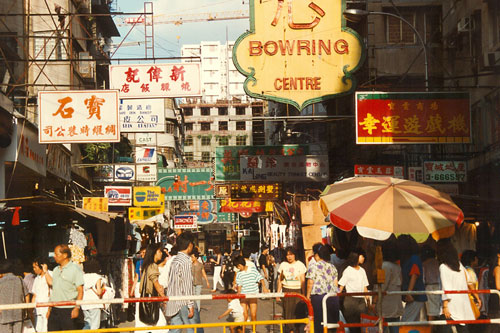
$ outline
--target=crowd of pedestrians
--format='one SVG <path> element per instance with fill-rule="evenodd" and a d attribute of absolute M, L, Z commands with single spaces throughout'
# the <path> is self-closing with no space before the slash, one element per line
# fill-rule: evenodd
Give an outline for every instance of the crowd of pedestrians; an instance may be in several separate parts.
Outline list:
<path fill-rule="evenodd" d="M 272 251 L 265 245 L 257 255 L 248 248 L 236 248 L 230 253 L 215 249 L 214 255 L 204 260 L 190 232 L 183 232 L 177 236 L 175 244 L 169 252 L 163 243 L 155 243 L 141 249 L 135 266 L 134 283 L 129 297 L 174 296 L 187 296 L 180 300 L 138 303 L 135 307 L 135 327 L 200 324 L 200 301 L 191 299 L 201 293 L 203 286 L 215 292 L 247 295 L 270 292 L 300 293 L 310 299 L 314 312 L 314 332 L 323 332 L 322 313 L 326 311 L 329 323 L 359 323 L 363 314 L 381 315 L 386 322 L 430 320 L 436 319 L 473 320 L 479 316 L 474 311 L 475 306 L 483 317 L 500 318 L 499 299 L 494 293 L 488 297 L 473 292 L 479 289 L 500 289 L 500 252 L 496 253 L 486 265 L 480 269 L 476 252 L 468 250 L 459 255 L 449 239 L 422 246 L 407 234 L 381 242 L 383 258 L 381 265 L 385 278 L 383 283 L 377 284 L 371 277 L 375 267 L 366 262 L 367 254 L 361 247 L 351 251 L 334 250 L 330 245 L 318 243 L 313 246 L 313 255 L 303 264 L 295 248 L 278 246 Z M 13 264 L 7 260 L 0 262 L 0 305 L 27 302 L 57 302 L 81 300 L 100 300 L 111 288 L 97 261 L 90 258 L 81 267 L 71 261 L 71 250 L 66 244 L 60 244 L 54 248 L 54 258 L 57 265 L 51 272 L 45 258 L 32 261 L 32 273 L 27 272 L 24 279 L 16 274 Z M 82 329 L 98 329 L 101 324 L 101 315 L 105 305 L 38 307 L 29 315 L 36 331 L 52 331 Z M 258 298 L 250 297 L 241 299 L 228 299 L 227 310 L 217 317 L 242 324 L 231 328 L 231 332 L 244 332 L 245 321 L 257 321 Z M 363 294 L 346 295 L 342 293 L 363 293 L 379 289 L 383 291 L 470 290 L 470 294 L 384 296 L 380 299 Z M 20 332 L 26 320 L 25 311 L 19 310 L 0 311 L 0 332 Z M 307 317 L 307 310 L 298 297 L 277 298 L 282 305 L 284 320 Z M 446 325 L 436 327 L 436 331 L 447 333 L 453 331 L 461 333 L 483 329 L 473 325 Z M 301 325 L 285 325 L 285 332 L 299 333 L 305 329 Z M 206 264 L 213 265 L 214 282 L 211 287 L 205 270 Z M 336 292 L 339 296 L 329 297 L 323 310 L 323 297 Z M 489 325 L 487 331 L 494 332 L 499 330 L 499 325 Z M 396 325 L 385 330 L 395 333 L 399 331 Z M 360 328 L 350 327 L 350 333 L 361 332 Z M 83 318 L 83 325 L 78 326 L 76 318 Z M 177 328 L 172 333 L 181 332 Z M 203 333 L 203 328 L 196 329 Z"/>

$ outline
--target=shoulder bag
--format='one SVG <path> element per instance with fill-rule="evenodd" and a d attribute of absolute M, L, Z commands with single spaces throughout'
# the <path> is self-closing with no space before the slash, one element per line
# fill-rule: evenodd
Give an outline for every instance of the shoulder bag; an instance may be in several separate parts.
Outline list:
<path fill-rule="evenodd" d="M 468 295 L 470 303 L 475 319 L 478 319 L 480 316 L 480 311 L 478 307 L 475 302 L 474 297 L 472 293 L 469 293 Z M 464 271 L 464 272 L 467 284 L 469 284 L 468 281 L 468 276 L 465 268 Z M 474 289 L 469 288 L 469 290 L 473 290 Z"/>
<path fill-rule="evenodd" d="M 155 302 L 139 302 L 139 319 L 145 324 L 155 326 L 159 319 L 160 302 Z M 141 291 L 141 298 L 148 297 L 155 297 L 159 294 L 153 284 L 152 294 L 146 293 L 146 287 L 148 282 L 148 278 L 149 278 L 147 274 L 143 274 L 144 279 L 143 284 Z M 146 271 L 143 273 L 147 273 Z"/>

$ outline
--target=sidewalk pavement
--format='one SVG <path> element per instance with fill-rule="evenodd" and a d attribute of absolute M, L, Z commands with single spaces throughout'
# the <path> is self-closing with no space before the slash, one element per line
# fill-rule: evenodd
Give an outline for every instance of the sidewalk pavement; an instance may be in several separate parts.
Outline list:
<path fill-rule="evenodd" d="M 227 309 L 228 300 L 201 300 L 201 306 L 200 317 L 202 323 L 219 323 L 226 322 L 227 318 L 217 319 L 220 314 L 224 313 Z M 281 303 L 276 302 L 275 299 L 259 299 L 258 303 L 257 320 L 266 320 L 281 319 L 282 310 Z M 266 325 L 264 326 L 256 326 L 256 333 L 263 333 L 280 332 L 278 325 Z M 224 332 L 222 328 L 207 328 L 203 330 L 206 333 Z M 119 324 L 118 327 L 133 327 L 135 322 L 131 322 L 124 322 Z M 212 294 L 211 289 L 204 286 L 202 290 L 202 294 Z M 222 293 L 223 289 L 219 284 L 217 293 Z M 246 333 L 251 332 L 251 326 L 246 326 Z M 211 287 L 213 287 L 212 280 L 212 276 L 208 276 Z M 230 332 L 228 328 L 227 332 Z"/>

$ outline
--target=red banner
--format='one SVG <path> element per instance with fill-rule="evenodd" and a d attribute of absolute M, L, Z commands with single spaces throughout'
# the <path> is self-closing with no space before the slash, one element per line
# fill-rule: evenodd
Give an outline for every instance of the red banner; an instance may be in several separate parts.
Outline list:
<path fill-rule="evenodd" d="M 357 144 L 426 143 L 470 143 L 471 135 L 469 95 L 465 93 L 402 93 L 358 92 L 356 96 L 356 114 Z"/>
<path fill-rule="evenodd" d="M 231 213 L 257 213 L 264 212 L 265 208 L 266 202 L 260 201 L 242 201 L 220 200 L 220 212 Z"/>

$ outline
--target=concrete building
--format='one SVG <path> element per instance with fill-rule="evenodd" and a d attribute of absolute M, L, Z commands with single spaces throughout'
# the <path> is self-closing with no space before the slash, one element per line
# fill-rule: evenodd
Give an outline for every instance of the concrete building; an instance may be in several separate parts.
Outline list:
<path fill-rule="evenodd" d="M 190 59 L 186 61 L 199 61 L 201 65 L 201 82 L 203 95 L 199 98 L 189 98 L 183 99 L 180 105 L 184 119 L 184 155 L 187 166 L 210 166 L 214 155 L 216 146 L 229 145 L 260 145 L 265 144 L 264 129 L 264 120 L 256 118 L 264 115 L 267 103 L 253 99 L 247 96 L 243 89 L 244 76 L 237 71 L 232 61 L 232 50 L 234 42 L 221 43 L 217 41 L 204 41 L 197 45 L 183 45 L 181 52 L 182 57 L 199 57 L 199 59 Z"/>

